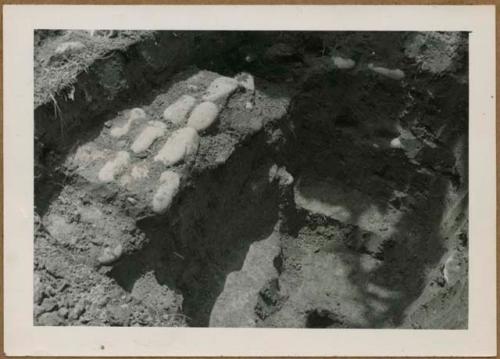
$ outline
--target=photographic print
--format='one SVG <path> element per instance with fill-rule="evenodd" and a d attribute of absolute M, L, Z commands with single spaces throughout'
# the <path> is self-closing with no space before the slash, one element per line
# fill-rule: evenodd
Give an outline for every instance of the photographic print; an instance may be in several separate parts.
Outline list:
<path fill-rule="evenodd" d="M 219 357 L 389 357 L 490 356 L 496 354 L 496 244 L 495 15 L 494 6 L 202 5 L 7 5 L 3 7 L 4 235 L 4 351 L 8 356 Z"/>
<path fill-rule="evenodd" d="M 137 326 L 152 327 L 468 329 L 469 199 L 469 31 L 213 31 L 50 29 L 37 28 L 33 31 L 34 74 L 34 203 L 33 322 L 35 326 Z"/>

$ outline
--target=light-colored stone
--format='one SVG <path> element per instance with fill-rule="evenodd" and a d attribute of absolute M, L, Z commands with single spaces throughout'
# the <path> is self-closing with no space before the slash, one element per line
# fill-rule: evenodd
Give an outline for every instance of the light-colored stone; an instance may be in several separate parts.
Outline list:
<path fill-rule="evenodd" d="M 218 106 L 212 102 L 204 102 L 195 107 L 195 108 L 192 112 L 186 125 L 195 129 L 198 131 L 202 131 L 210 127 L 214 122 L 218 116 L 219 110 Z"/>
<path fill-rule="evenodd" d="M 395 148 L 402 149 L 403 147 L 402 143 L 399 137 L 395 137 L 397 138 L 392 139 L 390 143 L 390 147 L 393 148 Z"/>
<path fill-rule="evenodd" d="M 121 244 L 118 244 L 112 248 L 108 247 L 104 248 L 101 254 L 98 258 L 99 263 L 103 265 L 108 265 L 114 262 L 120 258 L 123 252 L 123 248 Z"/>
<path fill-rule="evenodd" d="M 399 69 L 390 69 L 383 67 L 374 66 L 373 64 L 369 64 L 368 67 L 371 70 L 381 75 L 395 80 L 399 80 L 404 79 L 405 75 L 403 71 Z"/>
<path fill-rule="evenodd" d="M 118 138 L 123 136 L 127 134 L 129 131 L 132 125 L 135 121 L 145 120 L 146 118 L 146 114 L 142 109 L 138 108 L 133 108 L 129 113 L 127 121 L 121 126 L 117 126 L 112 128 L 110 132 L 112 136 Z"/>
<path fill-rule="evenodd" d="M 287 186 L 291 185 L 294 181 L 294 179 L 292 175 L 287 171 L 285 167 L 280 167 L 277 171 L 276 175 L 281 186 Z"/>
<path fill-rule="evenodd" d="M 203 71 L 200 71 L 195 74 L 194 74 L 187 79 L 186 82 L 189 85 L 199 85 L 203 83 L 205 76 Z"/>
<path fill-rule="evenodd" d="M 336 189 L 335 187 L 330 187 L 331 184 L 313 181 L 309 182 L 299 178 L 294 189 L 294 195 L 296 206 L 312 213 L 321 214 L 335 219 L 342 222 L 348 222 L 351 218 L 351 211 L 344 205 L 340 199 L 343 198 L 337 193 L 329 194 L 331 188 Z M 275 177 L 277 179 L 277 171 Z"/>
<path fill-rule="evenodd" d="M 135 108 L 131 110 L 130 110 L 128 118 L 134 121 L 138 120 L 142 120 L 146 119 L 146 114 L 144 110 L 140 108 Z"/>
<path fill-rule="evenodd" d="M 123 136 L 129 132 L 132 122 L 130 119 L 123 125 L 118 127 L 113 127 L 110 132 L 112 137 L 114 137 L 118 138 Z"/>
<path fill-rule="evenodd" d="M 451 286 L 455 284 L 460 278 L 464 278 L 464 273 L 465 271 L 462 266 L 459 255 L 454 252 L 452 252 L 446 260 L 444 265 L 443 272 L 444 277 L 447 283 Z"/>
<path fill-rule="evenodd" d="M 166 165 L 173 165 L 196 153 L 199 145 L 199 136 L 196 130 L 190 127 L 186 127 L 173 132 L 165 144 L 155 157 L 153 161 L 158 161 L 162 162 Z"/>
<path fill-rule="evenodd" d="M 180 184 L 180 175 L 175 172 L 171 171 L 164 171 L 161 175 L 159 180 L 160 184 L 153 198 L 152 203 L 152 208 L 154 212 L 158 213 L 162 213 L 166 211 L 170 206 L 174 198 L 178 192 Z"/>
<path fill-rule="evenodd" d="M 210 101 L 214 102 L 222 99 L 230 95 L 237 89 L 238 85 L 238 81 L 232 78 L 223 76 L 215 79 L 209 86 L 203 98 L 204 101 Z"/>
<path fill-rule="evenodd" d="M 367 283 L 366 286 L 366 292 L 370 294 L 370 295 L 374 297 L 379 298 L 386 300 L 393 299 L 397 299 L 401 297 L 401 293 L 400 292 L 395 290 L 391 290 L 376 284 L 372 283 Z"/>
<path fill-rule="evenodd" d="M 182 95 L 177 101 L 172 104 L 164 111 L 163 115 L 165 120 L 169 121 L 176 125 L 179 125 L 183 123 L 196 103 L 196 99 L 189 95 Z"/>
<path fill-rule="evenodd" d="M 282 186 L 286 186 L 291 185 L 294 181 L 294 179 L 292 175 L 287 171 L 285 167 L 279 167 L 275 164 L 274 164 L 270 167 L 269 172 L 269 178 L 268 178 L 270 183 L 276 180 Z"/>
<path fill-rule="evenodd" d="M 352 59 L 348 59 L 337 56 L 333 57 L 332 58 L 333 62 L 336 68 L 341 69 L 351 69 L 357 64 Z"/>
<path fill-rule="evenodd" d="M 77 167 L 83 168 L 88 166 L 98 160 L 105 159 L 106 155 L 104 151 L 100 150 L 93 144 L 86 144 L 79 147 L 73 156 L 72 161 Z"/>
<path fill-rule="evenodd" d="M 251 92 L 255 91 L 255 83 L 254 78 L 251 74 L 245 73 L 243 73 L 238 76 L 238 81 L 240 85 L 248 91 L 252 91 Z"/>
<path fill-rule="evenodd" d="M 268 180 L 270 184 L 271 183 L 275 180 L 278 172 L 278 168 L 279 168 L 277 164 L 273 164 L 269 169 L 268 176 L 269 174 L 269 176 Z"/>
<path fill-rule="evenodd" d="M 300 196 L 300 193 L 296 193 L 295 200 L 298 207 L 302 208 L 313 213 L 318 213 L 338 220 L 342 222 L 347 222 L 351 217 L 351 213 L 348 209 L 343 206 L 339 205 L 333 205 L 315 198 L 310 199 Z"/>
<path fill-rule="evenodd" d="M 44 226 L 54 239 L 59 242 L 64 243 L 71 243 L 73 236 L 73 226 L 67 221 L 65 217 L 59 214 L 54 214 L 52 213 L 44 219 Z"/>
<path fill-rule="evenodd" d="M 130 155 L 125 151 L 121 151 L 116 154 L 114 159 L 109 161 L 103 166 L 99 172 L 98 177 L 100 181 L 105 182 L 110 182 L 116 179 L 114 178 L 122 173 L 128 165 L 130 160 Z"/>
<path fill-rule="evenodd" d="M 157 121 L 151 121 L 147 127 L 143 130 L 135 140 L 130 149 L 135 153 L 139 153 L 144 151 L 148 149 L 153 143 L 157 139 L 161 137 L 165 134 L 166 126 L 164 123 Z"/>

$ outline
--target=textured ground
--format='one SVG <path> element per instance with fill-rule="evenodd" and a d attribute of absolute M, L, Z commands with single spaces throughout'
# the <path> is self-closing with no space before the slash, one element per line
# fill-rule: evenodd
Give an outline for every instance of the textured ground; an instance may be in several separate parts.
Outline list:
<path fill-rule="evenodd" d="M 39 325 L 105 325 L 265 327 L 350 327 L 467 328 L 467 108 L 467 39 L 463 33 L 270 33 L 237 35 L 176 34 L 174 42 L 179 55 L 174 65 L 160 61 L 166 50 L 147 48 L 144 67 L 136 59 L 113 66 L 107 76 L 87 76 L 77 87 L 74 100 L 60 100 L 68 131 L 62 136 L 53 125 L 37 127 L 37 218 L 35 240 L 35 323 Z M 182 41 L 200 41 L 207 47 L 217 38 L 215 56 L 192 62 L 194 52 L 183 53 Z M 143 94 L 134 84 L 133 65 L 152 83 Z M 36 110 L 42 124 L 51 121 L 50 108 Z M 90 105 L 88 98 L 105 94 L 109 100 Z M 83 121 L 86 107 L 91 105 L 92 121 Z"/>

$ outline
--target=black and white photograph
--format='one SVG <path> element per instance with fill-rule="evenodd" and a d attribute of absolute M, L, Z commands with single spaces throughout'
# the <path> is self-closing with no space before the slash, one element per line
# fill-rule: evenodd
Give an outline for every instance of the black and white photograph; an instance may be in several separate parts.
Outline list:
<path fill-rule="evenodd" d="M 331 32 L 44 30 L 34 31 L 35 129 L 35 194 L 34 319 L 35 325 L 353 328 L 467 329 L 468 309 L 468 34 L 463 32 Z"/>
<path fill-rule="evenodd" d="M 496 259 L 495 6 L 202 5 L 8 5 L 3 11 L 4 155 L 4 291 L 5 351 L 8 355 L 41 356 L 311 357 L 316 356 L 487 356 L 496 353 Z"/>

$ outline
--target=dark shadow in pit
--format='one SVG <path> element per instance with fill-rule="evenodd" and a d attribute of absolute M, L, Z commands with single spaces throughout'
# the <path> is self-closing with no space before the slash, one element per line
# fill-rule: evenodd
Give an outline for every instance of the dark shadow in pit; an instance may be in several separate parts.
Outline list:
<path fill-rule="evenodd" d="M 191 187 L 183 193 L 167 215 L 148 218 L 139 221 L 138 226 L 145 234 L 149 241 L 145 248 L 120 260 L 108 275 L 127 291 L 131 291 L 136 280 L 146 272 L 153 271 L 158 282 L 183 294 L 183 312 L 188 318 L 188 325 L 195 327 L 208 327 L 211 312 L 217 298 L 222 291 L 228 274 L 241 268 L 251 243 L 267 238 L 272 233 L 278 218 L 278 193 L 276 185 L 268 183 L 268 174 L 269 166 L 266 162 L 266 158 L 269 154 L 261 136 L 249 145 L 241 148 L 232 156 L 225 166 L 194 179 Z"/>
<path fill-rule="evenodd" d="M 391 80 L 375 78 L 373 74 L 355 73 L 350 74 L 330 73 L 321 77 L 313 76 L 304 83 L 304 91 L 295 99 L 290 116 L 294 126 L 295 140 L 291 142 L 287 157 L 287 166 L 296 179 L 302 176 L 311 176 L 320 181 L 332 181 L 337 194 L 329 198 L 327 193 L 309 193 L 310 197 L 332 205 L 344 207 L 350 214 L 349 223 L 356 225 L 365 210 L 374 206 L 383 217 L 392 208 L 406 208 L 394 228 L 394 233 L 384 241 L 378 255 L 382 264 L 370 273 L 364 273 L 358 251 L 362 248 L 359 238 L 350 238 L 346 255 L 338 254 L 351 270 L 349 280 L 359 289 L 359 299 L 366 309 L 364 315 L 369 327 L 396 327 L 402 323 L 405 309 L 420 295 L 427 280 L 425 273 L 439 262 L 446 249 L 445 239 L 440 232 L 440 228 L 448 186 L 465 180 L 458 177 L 452 151 L 457 139 L 467 133 L 467 85 L 458 85 L 452 78 L 443 78 L 438 81 L 422 75 L 416 87 L 405 88 Z M 401 149 L 389 147 L 390 141 L 399 135 L 395 124 L 416 117 L 430 118 L 450 130 L 440 143 L 439 151 L 425 151 L 413 164 Z M 328 327 L 333 325 L 329 316 L 311 312 L 312 317 L 307 317 L 309 325 Z M 418 100 L 407 109 L 406 117 L 400 117 L 405 109 L 404 104 L 412 103 L 409 96 Z M 394 190 L 406 194 L 403 200 L 394 198 Z M 385 295 L 369 289 L 368 284 L 376 285 Z M 425 88 L 434 93 L 432 97 L 425 93 Z M 376 311 L 376 304 L 387 310 Z M 453 96 L 446 87 L 455 89 Z M 435 119 L 437 107 L 440 117 Z"/>
<path fill-rule="evenodd" d="M 366 169 L 362 173 L 358 172 L 360 161 L 367 161 L 365 157 L 354 156 L 347 159 L 341 173 L 332 170 L 327 176 L 337 176 L 336 184 L 339 185 L 338 178 L 359 178 L 377 180 L 365 184 L 356 180 L 348 181 L 342 180 L 344 195 L 328 204 L 343 207 L 352 214 L 348 222 L 356 226 L 364 211 L 374 206 L 382 216 L 387 215 L 389 208 L 397 204 L 392 202 L 394 189 L 408 194 L 399 207 L 408 206 L 394 228 L 394 233 L 381 243 L 382 247 L 376 254 L 370 252 L 383 264 L 374 271 L 367 273 L 362 269 L 361 254 L 367 254 L 362 236 L 351 235 L 345 243 L 347 253 L 336 252 L 339 258 L 346 263 L 350 273 L 349 280 L 358 287 L 360 294 L 358 298 L 366 309 L 364 314 L 369 326 L 373 328 L 388 326 L 395 327 L 401 324 L 404 311 L 410 303 L 418 297 L 426 282 L 426 270 L 438 263 L 445 251 L 444 239 L 440 233 L 440 226 L 443 213 L 448 180 L 443 178 L 420 175 L 403 159 L 397 161 L 381 152 L 375 156 L 373 163 L 391 162 L 390 169 L 405 175 L 393 182 L 384 183 L 388 178 Z M 395 296 L 386 298 L 369 290 L 368 284 L 373 284 L 386 293 L 395 293 Z M 332 153 L 329 163 L 338 163 L 339 158 Z M 375 303 L 388 308 L 388 311 L 377 311 Z M 323 196 L 316 199 L 328 203 L 328 196 Z"/>

